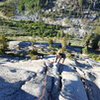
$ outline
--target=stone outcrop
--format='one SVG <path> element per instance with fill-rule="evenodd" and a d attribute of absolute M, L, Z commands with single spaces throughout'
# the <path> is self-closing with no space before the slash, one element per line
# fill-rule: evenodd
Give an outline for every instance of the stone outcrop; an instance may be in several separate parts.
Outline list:
<path fill-rule="evenodd" d="M 55 63 L 53 64 L 51 63 L 54 58 L 53 55 L 51 58 L 47 57 L 46 59 L 40 60 L 33 60 L 14 62 L 10 62 L 10 61 L 6 59 L 8 58 L 0 60 L 0 100 L 98 100 L 100 92 L 99 85 L 100 84 L 99 79 L 100 79 L 99 72 L 100 72 L 99 67 L 99 63 L 91 62 L 89 59 L 87 63 L 87 59 L 83 61 L 84 60 L 77 60 L 77 62 L 73 60 L 66 59 L 65 63 L 63 64 L 59 64 Z M 93 65 L 93 63 L 95 67 L 88 67 L 89 68 L 87 71 L 87 67 L 86 67 L 81 66 L 85 63 L 88 66 L 89 66 L 89 64 Z"/>

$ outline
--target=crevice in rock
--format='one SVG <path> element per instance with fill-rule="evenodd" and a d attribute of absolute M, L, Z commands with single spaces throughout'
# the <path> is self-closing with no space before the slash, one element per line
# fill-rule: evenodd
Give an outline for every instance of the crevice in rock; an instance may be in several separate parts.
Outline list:
<path fill-rule="evenodd" d="M 50 71 L 51 64 L 50 66 L 47 66 L 45 62 L 46 69 L 45 70 L 45 74 L 44 85 L 44 89 L 43 87 L 41 98 L 40 96 L 39 100 L 58 100 L 59 95 L 61 88 L 62 84 L 61 79 L 62 78 L 58 75 L 51 76 L 48 74 Z M 45 98 L 45 94 L 47 91 L 47 99 L 43 99 Z M 60 72 L 59 73 L 60 75 Z"/>

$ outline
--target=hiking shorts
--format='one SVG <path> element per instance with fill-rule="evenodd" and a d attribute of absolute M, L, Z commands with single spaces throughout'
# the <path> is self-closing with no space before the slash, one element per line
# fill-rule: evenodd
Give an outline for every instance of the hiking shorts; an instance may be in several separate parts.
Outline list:
<path fill-rule="evenodd" d="M 60 53 L 58 54 L 62 57 L 60 58 L 64 58 L 65 60 L 66 56 L 64 53 Z"/>

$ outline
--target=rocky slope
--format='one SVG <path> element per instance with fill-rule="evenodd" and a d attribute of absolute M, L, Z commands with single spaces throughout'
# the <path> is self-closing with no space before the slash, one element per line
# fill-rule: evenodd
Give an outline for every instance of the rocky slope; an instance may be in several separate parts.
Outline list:
<path fill-rule="evenodd" d="M 99 15 L 100 8 L 100 4 L 99 0 L 91 0 L 93 1 L 87 0 L 72 0 L 72 2 L 69 1 L 71 0 L 35 0 L 34 2 L 31 0 L 30 1 L 24 0 L 6 0 L 2 2 L 1 0 L 0 5 L 0 12 L 1 17 L 5 18 L 9 18 L 15 20 L 19 20 L 17 21 L 23 20 L 30 21 L 28 20 L 35 21 L 41 20 L 44 21 L 46 23 L 50 24 L 59 25 L 63 26 L 64 33 L 74 34 L 72 33 L 79 34 L 81 36 L 88 33 L 88 32 L 94 24 L 89 24 L 91 23 L 95 23 L 95 20 L 99 20 L 100 13 Z"/>
<path fill-rule="evenodd" d="M 87 59 L 82 56 L 80 56 L 80 58 L 76 60 L 72 60 L 66 59 L 65 63 L 62 65 L 54 63 L 56 64 L 54 64 L 50 63 L 54 60 L 54 56 L 49 56 L 42 60 L 34 60 L 22 61 L 12 60 L 8 58 L 4 58 L 0 60 L 0 99 L 3 100 L 48 100 L 99 100 L 100 96 L 100 74 L 99 76 L 100 70 L 100 63 L 98 62 L 96 62 L 91 59 Z"/>

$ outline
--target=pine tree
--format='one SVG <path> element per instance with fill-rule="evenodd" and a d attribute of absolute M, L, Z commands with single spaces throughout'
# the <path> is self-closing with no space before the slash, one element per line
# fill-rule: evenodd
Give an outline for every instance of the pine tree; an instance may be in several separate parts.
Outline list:
<path fill-rule="evenodd" d="M 100 33 L 99 30 L 100 32 L 99 26 L 96 26 L 94 29 L 94 37 L 92 39 L 92 44 L 91 45 L 93 49 L 95 49 L 99 48 L 100 37 Z"/>
<path fill-rule="evenodd" d="M 7 40 L 5 36 L 4 35 L 0 35 L 0 52 L 3 52 L 4 53 L 7 48 Z"/>
<path fill-rule="evenodd" d="M 100 35 L 99 34 L 95 34 L 94 39 L 93 37 L 92 44 L 91 45 L 94 50 L 100 47 L 99 46 L 98 44 L 100 40 Z"/>
<path fill-rule="evenodd" d="M 62 39 L 62 46 L 63 50 L 66 50 L 67 43 L 67 39 L 68 38 L 64 37 Z"/>
<path fill-rule="evenodd" d="M 87 34 L 83 40 L 84 42 L 84 46 L 88 47 L 93 34 L 92 35 L 93 31 L 94 30 L 89 30 L 91 31 L 88 33 L 88 36 Z"/>

